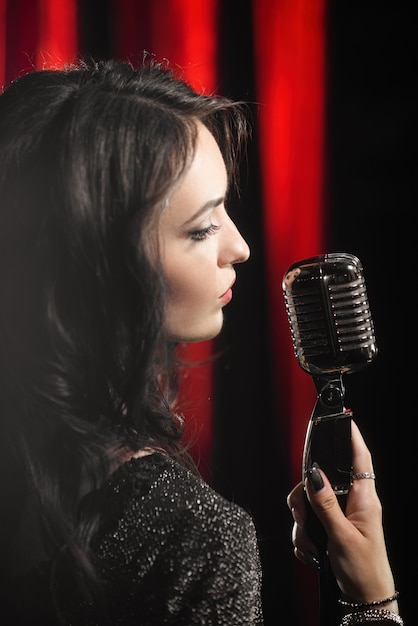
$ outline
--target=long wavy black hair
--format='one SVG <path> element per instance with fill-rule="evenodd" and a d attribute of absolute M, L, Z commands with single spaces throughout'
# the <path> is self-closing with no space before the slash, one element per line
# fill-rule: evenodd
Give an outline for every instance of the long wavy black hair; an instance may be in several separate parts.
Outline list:
<path fill-rule="evenodd" d="M 157 447 L 171 454 L 180 454 L 182 428 L 173 406 L 177 389 L 175 346 L 165 336 L 163 315 L 166 290 L 161 267 L 149 253 L 150 245 L 156 244 L 156 226 L 169 192 L 185 172 L 194 151 L 198 119 L 214 134 L 223 155 L 232 187 L 236 181 L 237 166 L 249 130 L 244 107 L 225 98 L 198 94 L 167 66 L 151 61 L 135 68 L 128 63 L 83 61 L 62 70 L 47 69 L 30 72 L 10 84 L 0 96 L 0 355 L 1 503 L 2 571 L 5 578 L 11 577 L 16 560 L 12 540 L 23 502 L 31 493 L 37 503 L 45 553 L 52 560 L 62 554 L 84 581 L 95 580 L 89 550 L 100 521 L 95 507 L 83 507 L 84 494 L 97 490 L 115 466 L 122 450 L 138 450 L 145 446 Z"/>

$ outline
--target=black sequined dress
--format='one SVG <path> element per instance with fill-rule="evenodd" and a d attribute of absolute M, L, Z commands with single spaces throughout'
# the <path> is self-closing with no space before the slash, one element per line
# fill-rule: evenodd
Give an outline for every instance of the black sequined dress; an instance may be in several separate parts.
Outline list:
<path fill-rule="evenodd" d="M 113 474 L 105 487 L 105 525 L 96 545 L 96 565 L 104 582 L 105 594 L 111 618 L 110 623 L 120 626 L 254 626 L 262 624 L 261 594 L 261 570 L 255 528 L 250 516 L 242 508 L 226 500 L 181 464 L 165 455 L 155 454 L 130 460 Z M 19 610 L 30 615 L 32 623 L 37 623 L 36 612 L 45 610 L 42 582 L 26 578 L 26 583 L 19 587 Z M 74 626 L 101 625 L 88 606 L 72 606 L 71 601 L 65 623 Z M 54 623 L 53 610 L 49 607 L 42 619 L 45 625 Z M 16 613 L 11 625 L 21 623 Z"/>

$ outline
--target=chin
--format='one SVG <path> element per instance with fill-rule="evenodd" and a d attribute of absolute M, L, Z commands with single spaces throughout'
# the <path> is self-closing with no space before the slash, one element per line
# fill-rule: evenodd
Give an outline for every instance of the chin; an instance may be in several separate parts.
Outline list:
<path fill-rule="evenodd" d="M 213 339 L 219 335 L 222 329 L 222 325 L 215 329 L 198 332 L 194 333 L 190 333 L 188 336 L 184 336 L 176 341 L 187 343 L 195 343 L 203 341 L 207 341 Z"/>
<path fill-rule="evenodd" d="M 217 337 L 220 333 L 222 331 L 223 325 L 223 316 L 222 319 L 219 324 L 218 324 L 214 327 L 206 332 L 207 333 L 202 333 L 201 337 L 195 340 L 198 341 L 203 341 L 213 339 Z"/>
<path fill-rule="evenodd" d="M 219 329 L 217 332 L 214 332 L 205 334 L 201 334 L 194 336 L 184 338 L 180 340 L 181 342 L 188 343 L 196 343 L 204 341 L 208 341 L 215 338 L 219 335 L 220 331 Z"/>
<path fill-rule="evenodd" d="M 220 320 L 219 317 L 211 326 L 207 325 L 194 328 L 185 328 L 185 324 L 183 323 L 181 328 L 177 333 L 175 327 L 171 329 L 170 335 L 173 341 L 184 343 L 194 343 L 213 339 L 218 336 L 222 329 L 223 325 L 223 314 Z"/>

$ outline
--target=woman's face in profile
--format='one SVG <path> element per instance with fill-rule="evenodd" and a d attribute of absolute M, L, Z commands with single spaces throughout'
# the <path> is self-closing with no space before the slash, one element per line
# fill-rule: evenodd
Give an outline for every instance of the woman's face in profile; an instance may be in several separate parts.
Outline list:
<path fill-rule="evenodd" d="M 168 285 L 169 293 L 165 314 L 168 335 L 172 341 L 197 341 L 212 338 L 218 334 L 223 325 L 223 307 L 229 303 L 232 297 L 232 286 L 235 281 L 234 264 L 246 261 L 249 256 L 249 248 L 225 209 L 225 199 L 227 191 L 227 173 L 221 152 L 213 136 L 204 125 L 199 124 L 196 150 L 188 170 L 169 198 L 159 224 L 159 244 L 163 271 Z"/>

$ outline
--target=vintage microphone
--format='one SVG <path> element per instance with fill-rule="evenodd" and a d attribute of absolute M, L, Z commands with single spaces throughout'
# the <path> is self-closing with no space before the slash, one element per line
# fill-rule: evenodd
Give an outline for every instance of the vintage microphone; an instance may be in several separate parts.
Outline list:
<path fill-rule="evenodd" d="M 352 479 L 351 421 L 352 412 L 344 406 L 345 391 L 343 383 L 343 375 L 361 370 L 375 359 L 377 348 L 361 262 L 356 256 L 346 253 L 330 253 L 312 257 L 293 263 L 284 276 L 282 286 L 296 359 L 303 370 L 312 376 L 317 393 L 317 399 L 308 424 L 303 452 L 302 469 L 302 480 L 315 461 L 327 475 L 343 510 Z M 307 528 L 320 553 L 319 586 L 320 626 L 334 626 L 339 623 L 340 616 L 337 602 L 339 590 L 331 569 L 326 551 L 326 534 L 317 517 L 311 512 Z"/>

